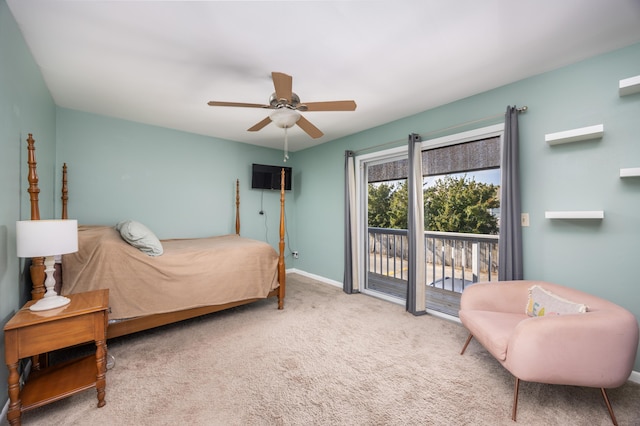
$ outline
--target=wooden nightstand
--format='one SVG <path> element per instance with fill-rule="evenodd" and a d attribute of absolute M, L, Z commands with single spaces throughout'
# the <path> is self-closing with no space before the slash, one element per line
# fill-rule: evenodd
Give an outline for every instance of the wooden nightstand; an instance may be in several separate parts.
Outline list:
<path fill-rule="evenodd" d="M 21 413 L 93 387 L 97 388 L 98 407 L 105 406 L 106 339 L 108 300 L 108 289 L 69 295 L 71 302 L 66 306 L 46 311 L 34 312 L 28 309 L 35 301 L 28 302 L 4 327 L 5 341 L 5 357 L 9 372 L 8 382 L 9 404 L 7 419 L 11 425 L 19 425 L 21 421 Z M 95 354 L 40 370 L 32 372 L 22 390 L 19 385 L 18 364 L 21 359 L 88 342 L 95 341 L 96 347 Z"/>

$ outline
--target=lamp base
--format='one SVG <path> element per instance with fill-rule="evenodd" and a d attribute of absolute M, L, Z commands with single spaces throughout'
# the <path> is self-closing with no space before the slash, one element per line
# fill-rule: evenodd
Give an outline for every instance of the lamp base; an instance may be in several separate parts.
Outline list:
<path fill-rule="evenodd" d="M 70 299 L 66 297 L 57 295 L 50 297 L 45 297 L 39 300 L 34 304 L 30 308 L 31 311 L 43 311 L 58 308 L 66 305 L 70 303 Z"/>

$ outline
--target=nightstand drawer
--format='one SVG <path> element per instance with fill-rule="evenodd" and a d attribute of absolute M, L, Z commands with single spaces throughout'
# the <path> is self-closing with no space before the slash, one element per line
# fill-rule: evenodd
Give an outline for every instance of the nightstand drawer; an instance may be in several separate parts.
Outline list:
<path fill-rule="evenodd" d="M 77 317 L 62 319 L 55 322 L 43 323 L 27 327 L 17 330 L 18 338 L 21 343 L 19 349 L 18 358 L 22 359 L 31 356 L 40 354 L 67 347 L 73 345 L 93 341 L 96 334 L 96 320 L 100 321 L 104 321 L 103 315 L 87 315 Z"/>

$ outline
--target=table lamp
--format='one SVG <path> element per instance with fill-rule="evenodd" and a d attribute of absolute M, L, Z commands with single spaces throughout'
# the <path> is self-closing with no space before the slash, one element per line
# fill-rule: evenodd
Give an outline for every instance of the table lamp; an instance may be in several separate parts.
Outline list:
<path fill-rule="evenodd" d="M 22 258 L 45 257 L 45 270 L 46 276 L 45 283 L 46 291 L 44 296 L 29 308 L 33 311 L 42 311 L 62 307 L 69 303 L 71 299 L 58 295 L 55 291 L 54 264 L 56 263 L 53 256 L 76 252 L 78 248 L 78 239 L 77 220 L 26 220 L 28 221 L 16 221 L 17 256 Z"/>

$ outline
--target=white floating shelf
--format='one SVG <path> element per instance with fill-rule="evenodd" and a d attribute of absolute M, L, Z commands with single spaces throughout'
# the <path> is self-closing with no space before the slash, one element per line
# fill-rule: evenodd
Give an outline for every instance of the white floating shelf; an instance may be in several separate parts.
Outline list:
<path fill-rule="evenodd" d="M 636 177 L 640 176 L 640 167 L 636 168 L 621 168 L 620 171 L 620 176 L 621 178 L 626 177 Z"/>
<path fill-rule="evenodd" d="M 619 95 L 622 96 L 638 93 L 640 92 L 640 76 L 637 76 L 625 79 L 619 81 Z"/>
<path fill-rule="evenodd" d="M 604 219 L 604 211 L 545 211 L 545 219 Z"/>
<path fill-rule="evenodd" d="M 549 134 L 545 134 L 545 141 L 550 145 L 554 145 L 574 142 L 599 138 L 603 136 L 604 130 L 604 125 L 602 124 L 597 125 Z"/>

